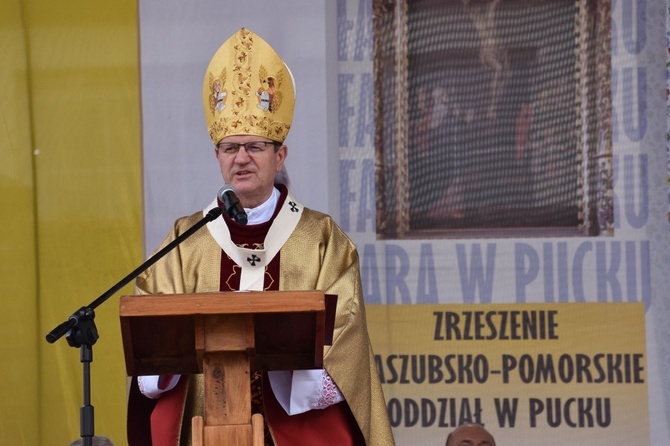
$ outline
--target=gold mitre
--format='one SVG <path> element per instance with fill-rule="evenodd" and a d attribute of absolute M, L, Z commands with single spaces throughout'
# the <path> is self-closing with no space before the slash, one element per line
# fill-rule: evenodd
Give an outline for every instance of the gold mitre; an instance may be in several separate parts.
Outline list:
<path fill-rule="evenodd" d="M 269 44 L 248 29 L 243 28 L 232 36 L 217 50 L 209 64 L 203 83 L 203 103 L 206 120 L 210 137 L 215 144 L 225 137 L 233 135 L 256 135 L 283 143 L 291 126 L 295 102 L 295 90 L 292 74 L 284 62 Z"/>

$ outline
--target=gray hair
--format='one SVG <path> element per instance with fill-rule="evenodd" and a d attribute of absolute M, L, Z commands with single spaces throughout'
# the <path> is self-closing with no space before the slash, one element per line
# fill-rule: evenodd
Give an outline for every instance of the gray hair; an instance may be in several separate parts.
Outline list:
<path fill-rule="evenodd" d="M 289 190 L 290 188 L 290 180 L 287 169 L 286 170 L 286 166 L 284 163 L 280 172 L 276 173 L 274 183 L 277 184 L 281 184 L 285 185 Z"/>

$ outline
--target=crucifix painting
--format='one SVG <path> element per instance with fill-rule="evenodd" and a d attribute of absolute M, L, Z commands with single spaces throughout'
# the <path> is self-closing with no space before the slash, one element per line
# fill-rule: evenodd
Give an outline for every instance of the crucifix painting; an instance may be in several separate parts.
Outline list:
<path fill-rule="evenodd" d="M 609 9 L 608 3 L 582 0 L 424 0 L 375 1 L 375 71 L 377 230 L 379 238 L 429 238 L 459 236 L 598 235 L 612 227 L 602 198 L 612 194 L 606 176 L 611 173 L 611 144 L 606 131 L 612 111 L 602 105 L 609 94 L 609 52 Z"/>

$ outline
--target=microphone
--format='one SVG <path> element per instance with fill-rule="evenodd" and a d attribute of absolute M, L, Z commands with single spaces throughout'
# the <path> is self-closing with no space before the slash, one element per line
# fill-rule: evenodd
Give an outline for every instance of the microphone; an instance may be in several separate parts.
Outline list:
<path fill-rule="evenodd" d="M 223 203 L 224 212 L 237 223 L 242 226 L 247 225 L 247 215 L 236 194 L 236 191 L 234 187 L 230 185 L 224 184 L 219 190 L 217 194 L 218 199 Z"/>

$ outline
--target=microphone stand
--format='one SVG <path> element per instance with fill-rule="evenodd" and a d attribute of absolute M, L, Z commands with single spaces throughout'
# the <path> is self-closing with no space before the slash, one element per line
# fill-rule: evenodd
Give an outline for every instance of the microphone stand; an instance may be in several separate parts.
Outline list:
<path fill-rule="evenodd" d="M 94 408 L 91 404 L 90 379 L 90 364 L 93 358 L 92 346 L 96 343 L 99 337 L 94 321 L 95 316 L 94 309 L 103 303 L 110 297 L 177 246 L 206 224 L 218 218 L 222 213 L 222 207 L 215 207 L 209 211 L 207 215 L 178 237 L 143 263 L 112 287 L 87 306 L 82 307 L 70 316 L 67 320 L 56 327 L 46 335 L 46 340 L 50 343 L 54 343 L 64 335 L 70 347 L 80 347 L 80 360 L 83 365 L 83 405 L 80 410 L 80 433 L 83 440 L 84 446 L 93 446 L 94 426 Z"/>

